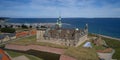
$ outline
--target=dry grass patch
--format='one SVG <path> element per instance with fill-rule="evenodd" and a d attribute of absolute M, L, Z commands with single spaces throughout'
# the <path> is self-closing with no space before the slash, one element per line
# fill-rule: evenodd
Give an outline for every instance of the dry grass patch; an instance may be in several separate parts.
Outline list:
<path fill-rule="evenodd" d="M 76 47 L 70 47 L 70 48 L 66 50 L 65 55 L 67 55 L 75 58 L 79 60 L 98 60 L 98 57 L 94 49 L 90 48 L 86 48 L 78 47 L 80 48 Z"/>

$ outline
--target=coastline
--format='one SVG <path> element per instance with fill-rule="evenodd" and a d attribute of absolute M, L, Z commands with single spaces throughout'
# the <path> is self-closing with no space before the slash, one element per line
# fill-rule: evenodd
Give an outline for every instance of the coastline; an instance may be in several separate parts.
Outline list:
<path fill-rule="evenodd" d="M 93 33 L 92 34 L 98 35 L 102 37 L 111 39 L 118 40 L 120 41 L 120 38 L 111 37 L 111 36 L 104 35 Z"/>

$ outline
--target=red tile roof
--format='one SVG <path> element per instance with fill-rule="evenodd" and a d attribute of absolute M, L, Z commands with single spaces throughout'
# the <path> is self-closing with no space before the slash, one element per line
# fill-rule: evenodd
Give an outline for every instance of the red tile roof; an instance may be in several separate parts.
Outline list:
<path fill-rule="evenodd" d="M 6 55 L 4 51 L 1 49 L 0 50 L 0 55 L 2 55 L 2 60 L 9 60 L 11 59 L 7 56 L 9 55 Z"/>

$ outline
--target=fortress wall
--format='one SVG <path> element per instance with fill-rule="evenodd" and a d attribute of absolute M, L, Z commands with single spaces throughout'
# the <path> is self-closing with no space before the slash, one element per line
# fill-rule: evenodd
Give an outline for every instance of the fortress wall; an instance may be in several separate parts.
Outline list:
<path fill-rule="evenodd" d="M 40 40 L 44 40 L 43 34 L 44 36 L 45 31 L 39 30 L 37 32 L 37 36 L 36 36 L 38 43 Z"/>
<path fill-rule="evenodd" d="M 80 45 L 87 40 L 87 35 L 85 35 L 81 37 L 80 38 L 77 44 L 76 43 L 76 47 Z"/>
<path fill-rule="evenodd" d="M 73 44 L 71 43 L 73 43 L 73 40 L 65 40 L 67 41 L 63 40 L 59 40 L 55 38 L 50 38 L 50 40 L 45 40 L 43 36 L 45 32 L 46 31 L 41 30 L 37 30 L 37 34 L 36 39 L 37 37 L 37 42 L 41 42 L 39 41 L 44 42 L 54 43 L 57 44 L 70 46 L 69 45 L 70 44 L 72 44 L 72 45 L 70 45 L 71 47 Z M 79 38 L 79 40 L 76 45 L 76 47 L 80 45 L 87 40 L 87 34 Z"/>

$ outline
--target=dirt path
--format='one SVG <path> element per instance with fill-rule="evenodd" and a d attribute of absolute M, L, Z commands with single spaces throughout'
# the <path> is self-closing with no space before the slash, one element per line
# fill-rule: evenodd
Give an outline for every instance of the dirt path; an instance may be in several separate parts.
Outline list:
<path fill-rule="evenodd" d="M 54 48 L 43 46 L 33 45 L 23 46 L 19 45 L 7 44 L 5 47 L 5 48 L 10 49 L 17 50 L 26 51 L 31 49 L 41 51 L 50 52 L 58 54 L 63 54 L 64 53 L 64 49 Z"/>
<path fill-rule="evenodd" d="M 107 60 L 112 60 L 112 55 L 114 54 L 115 50 L 113 49 L 114 50 L 110 53 L 98 53 L 99 57 L 104 59 Z"/>

